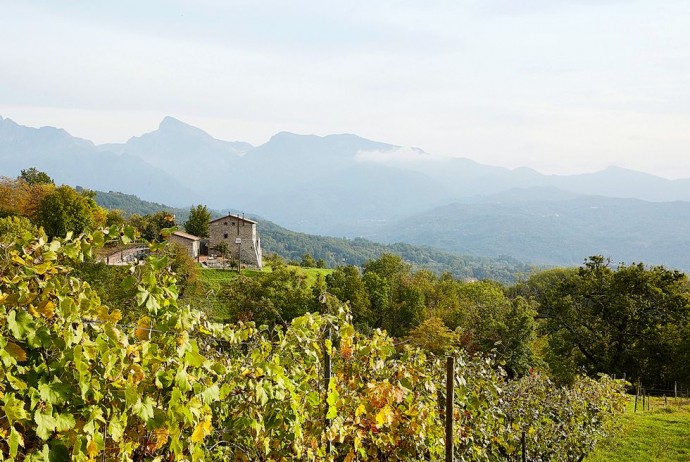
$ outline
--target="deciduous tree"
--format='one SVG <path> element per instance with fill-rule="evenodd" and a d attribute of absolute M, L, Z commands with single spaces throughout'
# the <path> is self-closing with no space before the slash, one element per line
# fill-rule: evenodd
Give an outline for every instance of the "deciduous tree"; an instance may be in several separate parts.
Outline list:
<path fill-rule="evenodd" d="M 209 223 L 211 218 L 211 214 L 205 205 L 198 205 L 195 207 L 193 206 L 190 210 L 189 218 L 184 224 L 185 231 L 193 235 L 204 238 L 209 236 Z"/>

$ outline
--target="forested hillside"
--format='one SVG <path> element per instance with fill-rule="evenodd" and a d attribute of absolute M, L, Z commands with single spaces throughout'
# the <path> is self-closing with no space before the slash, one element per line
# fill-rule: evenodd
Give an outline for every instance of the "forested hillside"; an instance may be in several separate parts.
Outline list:
<path fill-rule="evenodd" d="M 401 243 L 384 245 L 360 238 L 350 239 L 319 236 L 291 231 L 262 218 L 253 216 L 260 222 L 258 226 L 264 252 L 275 253 L 288 260 L 299 261 L 305 254 L 309 254 L 316 260 L 322 259 L 330 268 L 342 265 L 355 265 L 360 266 L 368 260 L 377 258 L 383 253 L 394 253 L 419 268 L 425 268 L 438 273 L 448 272 L 459 278 L 490 279 L 507 283 L 511 283 L 529 275 L 535 268 L 507 256 L 488 258 L 456 254 L 442 251 L 426 246 L 417 246 Z M 119 193 L 97 191 L 95 199 L 99 205 L 108 209 L 118 209 L 130 214 L 146 215 L 166 211 L 175 216 L 176 222 L 181 225 L 189 214 L 189 209 L 176 208 L 141 200 L 135 196 Z M 213 216 L 221 216 L 220 212 L 214 211 Z M 232 214 L 238 212 L 231 209 Z"/>

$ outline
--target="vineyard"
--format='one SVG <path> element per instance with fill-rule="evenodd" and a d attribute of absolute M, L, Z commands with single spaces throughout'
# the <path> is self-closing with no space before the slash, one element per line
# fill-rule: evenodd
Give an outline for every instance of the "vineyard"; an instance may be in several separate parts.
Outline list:
<path fill-rule="evenodd" d="M 74 274 L 73 266 L 87 259 L 108 240 L 119 239 L 125 244 L 134 237 L 132 228 L 114 228 L 48 241 L 27 235 L 0 250 L 0 451 L 3 459 L 26 461 L 148 460 L 315 461 L 445 461 L 446 379 L 445 360 L 378 330 L 367 336 L 354 329 L 348 309 L 326 293 L 322 295 L 322 311 L 297 317 L 286 327 L 213 323 L 202 312 L 178 299 L 177 277 L 171 270 L 167 243 L 152 244 L 152 253 L 143 264 L 131 267 L 122 283 L 133 290 L 132 310 L 125 312 L 103 305 L 94 287 Z M 611 429 L 624 406 L 623 383 L 603 376 L 596 380 L 583 376 L 567 387 L 556 386 L 537 371 L 512 380 L 490 356 L 469 356 L 459 349 L 452 353 L 456 363 L 452 409 L 454 457 L 461 461 L 521 460 L 524 444 L 527 460 L 581 460 Z"/>

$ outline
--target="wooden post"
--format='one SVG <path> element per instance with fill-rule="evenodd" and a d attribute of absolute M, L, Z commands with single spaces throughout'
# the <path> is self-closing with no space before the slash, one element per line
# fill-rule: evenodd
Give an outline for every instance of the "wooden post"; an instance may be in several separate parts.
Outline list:
<path fill-rule="evenodd" d="M 522 462 L 526 462 L 527 453 L 526 446 L 526 432 L 523 430 L 521 434 L 521 438 L 522 456 Z"/>
<path fill-rule="evenodd" d="M 677 381 L 674 381 L 674 398 L 676 402 L 678 397 L 677 386 Z"/>
<path fill-rule="evenodd" d="M 634 407 L 634 411 L 636 414 L 637 409 L 638 401 L 640 393 L 640 385 L 639 378 L 636 387 L 635 403 Z"/>
<path fill-rule="evenodd" d="M 665 393 L 664 396 L 664 405 L 666 408 L 668 404 L 667 403 L 667 398 Z"/>
<path fill-rule="evenodd" d="M 447 357 L 446 380 L 445 427 L 445 436 L 446 462 L 454 462 L 454 457 L 453 424 L 454 390 L 454 380 L 455 376 L 454 371 L 454 357 L 450 356 Z"/>
<path fill-rule="evenodd" d="M 331 380 L 332 370 L 332 359 L 328 349 L 324 347 L 324 381 L 326 396 L 326 401 L 328 398 L 329 388 Z M 328 403 L 326 403 L 325 432 L 327 432 L 331 425 L 331 420 L 327 417 L 328 413 Z M 330 454 L 331 450 L 331 442 L 326 435 L 326 454 Z M 330 327 L 327 327 L 326 335 L 326 339 L 330 341 L 331 339 L 331 331 Z"/>

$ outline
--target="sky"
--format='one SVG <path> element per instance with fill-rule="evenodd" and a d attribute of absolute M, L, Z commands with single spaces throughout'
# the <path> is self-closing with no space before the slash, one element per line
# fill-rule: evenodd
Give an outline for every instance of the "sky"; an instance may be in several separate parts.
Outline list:
<path fill-rule="evenodd" d="M 422 149 L 436 155 L 466 157 L 482 163 L 513 168 L 524 166 L 556 174 L 591 172 L 613 165 L 644 171 L 668 178 L 690 178 L 690 3 L 686 0 L 404 0 L 292 1 L 172 0 L 68 1 L 0 0 L 0 115 L 27 126 L 56 126 L 97 143 L 120 142 L 155 129 L 166 114 L 206 130 L 216 138 L 262 144 L 279 131 L 310 134 L 354 133 L 373 140 Z"/>

